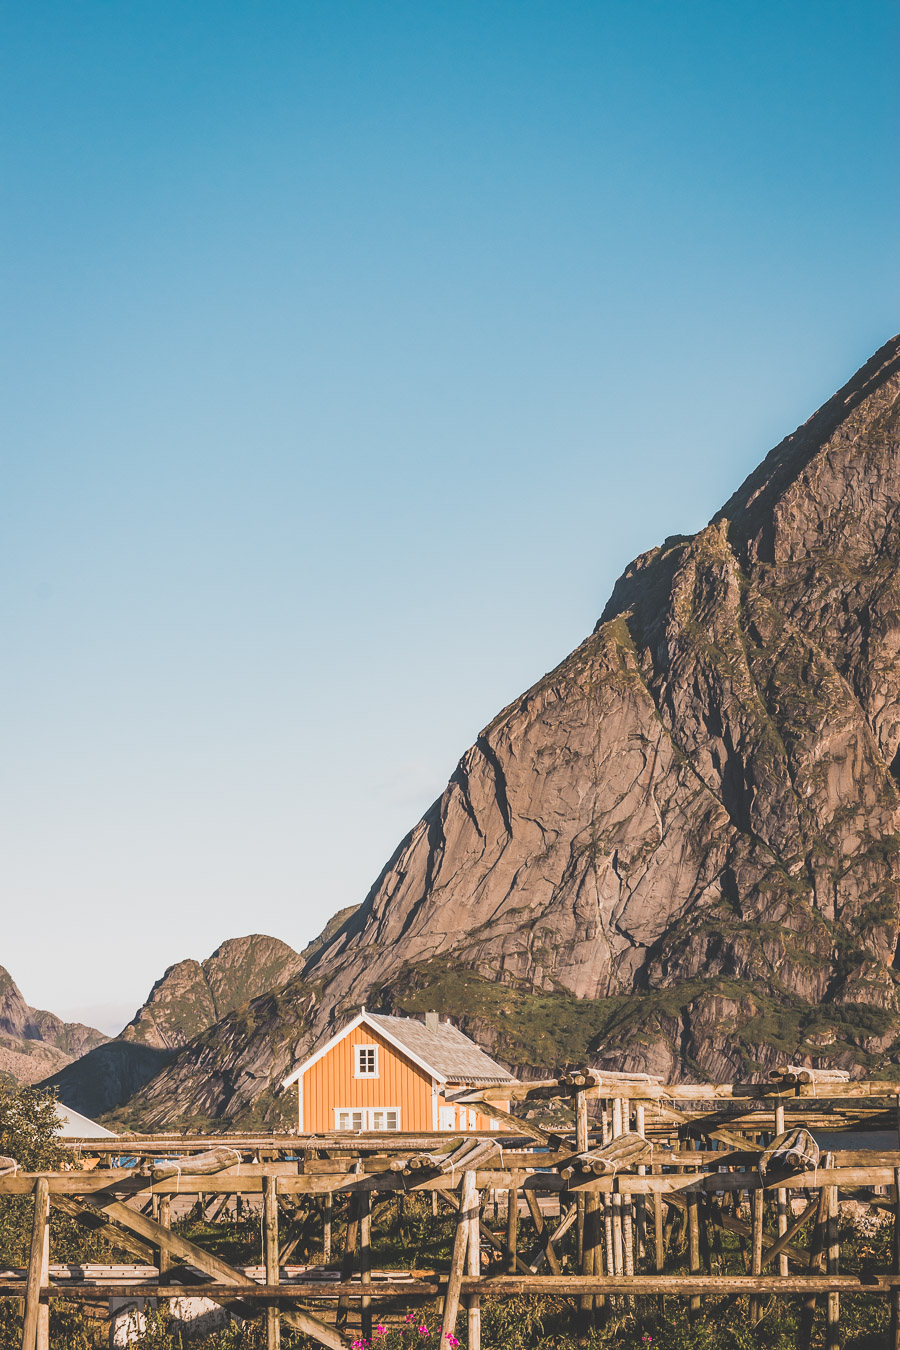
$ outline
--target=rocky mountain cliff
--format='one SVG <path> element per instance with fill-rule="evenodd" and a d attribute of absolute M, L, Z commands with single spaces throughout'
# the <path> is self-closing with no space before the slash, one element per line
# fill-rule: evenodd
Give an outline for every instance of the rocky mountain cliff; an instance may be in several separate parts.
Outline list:
<path fill-rule="evenodd" d="M 147 999 L 121 1034 L 123 1039 L 141 1043 L 160 1049 L 170 1049 L 182 1046 L 237 1007 L 263 992 L 286 981 L 304 966 L 304 957 L 276 938 L 256 934 L 225 941 L 204 961 L 187 959 L 170 966 L 152 988 Z"/>
<path fill-rule="evenodd" d="M 493 719 L 462 758 L 444 793 L 397 849 L 363 904 L 309 960 L 299 977 L 215 1025 L 184 1049 L 128 1103 L 132 1118 L 156 1126 L 195 1114 L 232 1121 L 278 1115 L 268 1087 L 359 1004 L 407 1012 L 438 1005 L 512 1066 L 533 1074 L 579 1058 L 677 1077 L 743 1078 L 784 1057 L 886 1074 L 900 1062 L 900 529 L 900 339 L 893 339 L 809 421 L 775 448 L 707 526 L 695 536 L 674 536 L 627 568 L 593 633 L 559 666 Z"/>
<path fill-rule="evenodd" d="M 5 969 L 0 966 L 0 1076 L 21 1085 L 33 1084 L 109 1039 L 99 1031 L 79 1023 L 67 1023 L 52 1013 L 32 1008 L 26 1003 L 18 987 Z"/>

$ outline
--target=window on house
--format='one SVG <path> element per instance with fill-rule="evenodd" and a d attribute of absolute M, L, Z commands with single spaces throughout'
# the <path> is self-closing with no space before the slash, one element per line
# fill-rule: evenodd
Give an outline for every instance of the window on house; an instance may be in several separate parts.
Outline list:
<path fill-rule="evenodd" d="M 345 1131 L 385 1131 L 400 1130 L 401 1108 L 334 1108 L 335 1129 Z"/>
<path fill-rule="evenodd" d="M 379 1077 L 378 1068 L 378 1047 L 374 1045 L 355 1045 L 354 1050 L 354 1078 L 375 1078 Z"/>
<path fill-rule="evenodd" d="M 342 1131 L 362 1131 L 365 1127 L 365 1111 L 361 1109 L 334 1108 L 335 1129 Z"/>
<path fill-rule="evenodd" d="M 392 1131 L 400 1129 L 400 1108 L 371 1108 L 369 1112 L 370 1122 L 370 1129 L 374 1131 Z"/>

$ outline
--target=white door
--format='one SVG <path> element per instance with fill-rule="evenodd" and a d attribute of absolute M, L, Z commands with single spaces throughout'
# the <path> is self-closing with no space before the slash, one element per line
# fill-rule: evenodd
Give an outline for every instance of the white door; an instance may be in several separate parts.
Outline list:
<path fill-rule="evenodd" d="M 439 1108 L 439 1130 L 454 1131 L 456 1124 L 456 1111 L 454 1105 L 441 1105 Z"/>

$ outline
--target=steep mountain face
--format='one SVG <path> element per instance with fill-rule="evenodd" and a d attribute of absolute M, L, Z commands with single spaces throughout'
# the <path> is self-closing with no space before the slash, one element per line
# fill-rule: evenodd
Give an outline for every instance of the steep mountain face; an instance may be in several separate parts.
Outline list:
<path fill-rule="evenodd" d="M 179 1048 L 240 1005 L 287 980 L 302 968 L 305 959 L 288 945 L 272 937 L 256 934 L 226 941 L 201 963 L 189 958 L 169 967 L 152 989 L 148 998 L 122 1033 L 122 1038 L 161 1049 Z"/>
<path fill-rule="evenodd" d="M 79 1023 L 67 1023 L 50 1012 L 34 1009 L 27 1005 L 19 989 L 7 971 L 0 966 L 0 1076 L 21 1085 L 31 1085 L 107 1040 L 101 1032 Z"/>
<path fill-rule="evenodd" d="M 806 424 L 776 447 L 702 532 L 671 538 L 627 568 L 593 633 L 559 666 L 493 720 L 463 757 L 442 796 L 397 849 L 364 903 L 310 959 L 299 977 L 189 1045 L 128 1104 L 135 1116 L 158 1126 L 195 1110 L 229 1121 L 278 1113 L 266 1088 L 359 1004 L 400 1012 L 441 1006 L 508 1064 L 530 1073 L 551 1072 L 562 1059 L 581 1059 L 678 1077 L 743 1078 L 786 1056 L 877 1074 L 900 1062 L 900 529 L 900 339 L 893 339 Z"/>
<path fill-rule="evenodd" d="M 466 754 L 442 797 L 401 846 L 355 917 L 306 971 L 322 985 L 320 1017 L 398 979 L 398 953 L 407 967 L 449 958 L 483 976 L 532 990 L 596 1000 L 684 988 L 700 978 L 707 986 L 680 1008 L 674 1023 L 653 1025 L 673 1000 L 645 999 L 636 1025 L 613 1043 L 618 1060 L 675 1076 L 690 1066 L 718 1078 L 740 1070 L 731 1033 L 767 997 L 793 1011 L 828 1003 L 859 1011 L 856 1064 L 896 1055 L 898 1015 L 900 658 L 900 339 L 889 343 L 811 420 L 771 452 L 707 528 L 694 537 L 670 539 L 627 569 L 593 634 L 552 673 L 495 719 Z M 795 1037 L 797 1051 L 848 1058 L 840 1036 L 814 1019 L 813 1040 Z M 755 1059 L 766 1059 L 766 1036 L 757 1035 Z"/>

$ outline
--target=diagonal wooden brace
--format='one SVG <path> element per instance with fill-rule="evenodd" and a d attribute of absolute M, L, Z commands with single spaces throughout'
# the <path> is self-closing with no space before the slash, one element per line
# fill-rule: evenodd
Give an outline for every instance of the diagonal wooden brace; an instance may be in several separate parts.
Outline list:
<path fill-rule="evenodd" d="M 240 1303 L 254 1316 L 258 1311 L 251 1302 L 256 1282 L 217 1257 L 150 1218 L 124 1204 L 108 1192 L 102 1191 L 83 1197 L 84 1208 L 103 1214 L 114 1223 L 164 1251 L 178 1261 L 189 1264 L 212 1278 L 234 1286 Z M 282 1312 L 283 1322 L 332 1350 L 348 1350 L 348 1343 L 341 1333 L 310 1313 L 300 1310 Z"/>

